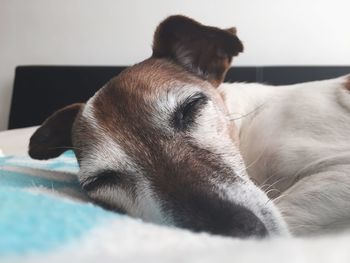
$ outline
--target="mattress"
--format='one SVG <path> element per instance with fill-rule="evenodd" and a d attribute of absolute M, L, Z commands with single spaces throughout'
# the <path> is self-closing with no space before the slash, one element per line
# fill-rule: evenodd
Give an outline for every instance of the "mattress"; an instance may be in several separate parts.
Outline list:
<path fill-rule="evenodd" d="M 26 152 L 29 139 L 35 128 L 30 128 L 0 132 L 0 147 L 2 154 L 0 161 L 0 262 L 135 262 L 270 262 L 350 262 L 350 233 L 343 233 L 336 235 L 304 238 L 282 237 L 259 240 L 251 239 L 246 240 L 210 235 L 206 233 L 195 233 L 174 227 L 157 225 L 124 215 L 104 210 L 91 202 L 80 189 L 76 174 L 79 170 L 73 151 L 66 152 L 58 158 L 47 161 L 31 160 Z"/>

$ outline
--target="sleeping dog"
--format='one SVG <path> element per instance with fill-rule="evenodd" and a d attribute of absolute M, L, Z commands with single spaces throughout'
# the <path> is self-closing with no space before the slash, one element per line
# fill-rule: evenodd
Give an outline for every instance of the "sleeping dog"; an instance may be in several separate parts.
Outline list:
<path fill-rule="evenodd" d="M 153 53 L 150 58 L 129 68 L 111 80 L 103 87 L 85 104 L 73 104 L 58 111 L 46 120 L 30 139 L 29 156 L 38 159 L 55 158 L 68 149 L 74 149 L 80 166 L 78 177 L 82 187 L 93 201 L 108 209 L 124 212 L 147 221 L 215 234 L 240 237 L 288 235 L 287 223 L 294 234 L 310 234 L 345 226 L 350 212 L 346 201 L 350 199 L 350 188 L 346 173 L 346 133 L 350 124 L 350 99 L 348 92 L 350 80 L 346 78 L 284 87 L 274 87 L 257 84 L 221 84 L 234 56 L 244 50 L 234 28 L 222 29 L 202 25 L 191 19 L 181 16 L 172 16 L 163 21 L 157 28 L 154 36 Z"/>

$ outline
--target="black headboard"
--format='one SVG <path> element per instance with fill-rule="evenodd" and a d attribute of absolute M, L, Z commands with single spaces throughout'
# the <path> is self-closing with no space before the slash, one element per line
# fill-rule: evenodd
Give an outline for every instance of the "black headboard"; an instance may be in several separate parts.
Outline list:
<path fill-rule="evenodd" d="M 9 129 L 27 127 L 41 124 L 48 116 L 58 109 L 72 103 L 79 102 L 84 102 L 89 98 L 110 79 L 118 74 L 127 67 L 118 66 L 29 66 L 18 66 L 16 70 L 9 122 Z M 309 67 L 234 67 L 230 69 L 226 77 L 226 81 L 232 82 L 236 81 L 253 82 L 261 82 L 278 85 L 333 78 L 350 73 L 350 67 L 338 67 L 334 66 L 328 67 Z"/>

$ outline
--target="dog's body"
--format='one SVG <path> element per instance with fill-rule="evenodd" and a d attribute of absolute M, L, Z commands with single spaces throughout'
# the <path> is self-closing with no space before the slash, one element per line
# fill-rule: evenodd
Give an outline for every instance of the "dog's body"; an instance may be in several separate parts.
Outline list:
<path fill-rule="evenodd" d="M 266 191 L 270 198 L 274 199 L 293 233 L 299 235 L 325 233 L 350 227 L 350 142 L 348 138 L 350 130 L 350 75 L 336 79 L 305 83 L 287 86 L 271 86 L 259 84 L 246 84 L 242 83 L 222 84 L 219 90 L 224 98 L 231 117 L 239 131 L 240 151 L 246 164 L 249 176 Z"/>

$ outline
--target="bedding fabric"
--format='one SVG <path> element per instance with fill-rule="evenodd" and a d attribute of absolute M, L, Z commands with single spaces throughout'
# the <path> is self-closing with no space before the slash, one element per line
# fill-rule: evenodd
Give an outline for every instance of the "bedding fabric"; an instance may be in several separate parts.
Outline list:
<path fill-rule="evenodd" d="M 2 131 L 0 133 L 0 156 L 7 155 L 17 155 L 21 154 L 22 155 L 26 153 L 27 151 L 29 141 L 31 136 L 38 127 L 39 126 L 33 126 L 33 127 L 18 129 Z"/>
<path fill-rule="evenodd" d="M 188 231 L 169 227 L 155 225 L 123 215 L 104 210 L 92 204 L 80 189 L 75 173 L 79 170 L 73 152 L 66 152 L 59 158 L 48 161 L 35 161 L 24 155 L 20 156 L 8 156 L 0 157 L 0 262 L 121 262 L 270 262 L 350 262 L 350 235 L 345 233 L 341 235 L 306 239 L 286 238 L 259 240 L 242 240 L 209 235 L 204 233 L 192 233 Z"/>

